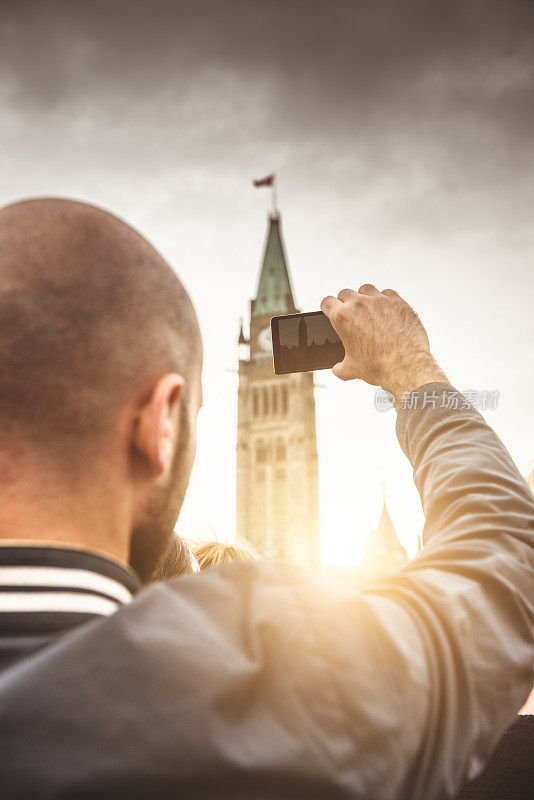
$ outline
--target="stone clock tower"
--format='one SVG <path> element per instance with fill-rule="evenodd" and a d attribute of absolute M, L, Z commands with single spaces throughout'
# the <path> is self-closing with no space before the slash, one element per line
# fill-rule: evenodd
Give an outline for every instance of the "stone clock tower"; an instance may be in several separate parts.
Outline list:
<path fill-rule="evenodd" d="M 277 211 L 269 216 L 267 237 L 256 298 L 250 302 L 250 335 L 247 341 L 241 325 L 240 336 L 237 450 L 237 535 L 248 540 L 264 557 L 288 559 L 310 564 L 318 563 L 320 556 L 318 507 L 318 481 L 313 372 L 277 376 L 273 371 L 270 320 L 271 316 L 296 312 L 281 234 L 280 216 Z"/>

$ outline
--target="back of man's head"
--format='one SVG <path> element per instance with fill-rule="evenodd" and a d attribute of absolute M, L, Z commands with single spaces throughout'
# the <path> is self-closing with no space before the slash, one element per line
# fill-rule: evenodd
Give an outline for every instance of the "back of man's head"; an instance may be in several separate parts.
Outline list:
<path fill-rule="evenodd" d="M 185 395 L 190 375 L 200 373 L 201 343 L 195 312 L 185 289 L 167 263 L 141 235 L 111 214 L 88 204 L 60 199 L 36 199 L 13 204 L 0 210 L 0 457 L 8 458 L 22 446 L 59 468 L 71 479 L 82 476 L 87 464 L 93 461 L 116 422 L 121 408 L 133 394 L 150 386 L 166 373 L 178 373 L 185 378 Z"/>
<path fill-rule="evenodd" d="M 91 205 L 59 199 L 37 199 L 11 205 L 0 211 L 0 432 L 31 437 L 33 443 L 68 458 L 70 470 L 74 453 L 93 447 L 107 430 L 125 396 L 166 371 L 178 371 L 186 377 L 198 352 L 198 327 L 188 294 L 166 262 L 144 238 L 119 219 Z"/>

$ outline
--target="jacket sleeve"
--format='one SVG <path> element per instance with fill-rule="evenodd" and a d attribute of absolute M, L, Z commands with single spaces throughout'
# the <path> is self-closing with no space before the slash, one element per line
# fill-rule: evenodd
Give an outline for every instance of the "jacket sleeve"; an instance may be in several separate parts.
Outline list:
<path fill-rule="evenodd" d="M 315 629 L 327 650 L 328 624 L 336 637 L 329 642 L 330 652 L 335 654 L 335 679 L 347 729 L 356 747 L 358 766 L 351 778 L 356 795 L 371 798 L 405 797 L 420 800 L 453 796 L 466 778 L 476 776 L 498 738 L 513 719 L 532 686 L 534 654 L 534 497 L 497 436 L 473 408 L 441 409 L 441 393 L 455 391 L 447 384 L 429 384 L 411 395 L 411 408 L 398 412 L 397 438 L 412 464 L 426 519 L 423 553 L 399 572 L 367 586 L 360 601 L 346 598 L 314 610 Z"/>

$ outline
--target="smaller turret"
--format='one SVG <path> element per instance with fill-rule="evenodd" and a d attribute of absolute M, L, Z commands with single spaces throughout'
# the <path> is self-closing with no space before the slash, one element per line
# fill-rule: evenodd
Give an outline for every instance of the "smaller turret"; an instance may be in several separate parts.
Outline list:
<path fill-rule="evenodd" d="M 238 342 L 239 360 L 249 360 L 249 340 L 245 337 L 244 333 L 243 324 L 243 318 L 240 318 L 240 329 L 239 331 Z"/>
<path fill-rule="evenodd" d="M 377 528 L 371 531 L 367 540 L 363 558 L 362 565 L 366 571 L 375 574 L 388 571 L 394 569 L 407 560 L 407 554 L 399 540 L 388 510 L 384 492 L 382 500 L 382 511 Z"/>

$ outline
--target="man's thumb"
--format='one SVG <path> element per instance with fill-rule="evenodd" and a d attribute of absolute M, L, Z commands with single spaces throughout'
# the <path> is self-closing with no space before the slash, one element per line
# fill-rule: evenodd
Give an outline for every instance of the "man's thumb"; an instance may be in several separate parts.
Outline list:
<path fill-rule="evenodd" d="M 334 375 L 340 379 L 345 381 L 355 377 L 350 371 L 346 356 L 342 361 L 335 364 L 332 369 Z"/>

